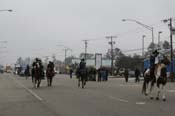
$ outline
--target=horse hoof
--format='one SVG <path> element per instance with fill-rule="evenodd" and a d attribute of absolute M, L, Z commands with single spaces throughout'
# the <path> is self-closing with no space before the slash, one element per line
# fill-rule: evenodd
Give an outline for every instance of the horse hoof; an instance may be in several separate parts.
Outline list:
<path fill-rule="evenodd" d="M 159 100 L 159 97 L 156 97 L 156 100 Z"/>
<path fill-rule="evenodd" d="M 164 101 L 166 101 L 165 97 L 163 100 Z"/>
<path fill-rule="evenodd" d="M 145 96 L 148 96 L 147 92 L 146 94 L 145 92 Z"/>
<path fill-rule="evenodd" d="M 155 99 L 153 98 L 155 97 L 150 97 L 151 100 Z"/>

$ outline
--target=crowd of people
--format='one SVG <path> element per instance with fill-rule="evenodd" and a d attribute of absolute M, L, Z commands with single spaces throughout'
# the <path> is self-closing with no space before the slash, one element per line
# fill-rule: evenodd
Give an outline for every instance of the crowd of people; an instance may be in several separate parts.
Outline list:
<path fill-rule="evenodd" d="M 106 69 L 108 68 L 102 67 L 98 69 L 95 69 L 97 68 L 90 66 L 92 67 L 88 67 L 87 68 L 86 63 L 84 59 L 82 59 L 79 65 L 76 70 L 76 77 L 79 78 L 79 73 L 82 69 L 86 69 L 86 76 L 87 80 L 92 81 L 99 81 L 97 82 L 103 81 L 107 81 L 108 79 L 109 71 Z M 70 78 L 72 78 L 72 75 L 73 71 L 74 70 L 70 69 Z"/>
<path fill-rule="evenodd" d="M 80 77 L 82 72 L 85 74 L 85 77 L 87 81 L 97 81 L 99 82 L 104 81 L 108 81 L 108 77 L 110 73 L 110 71 L 109 69 L 105 67 L 100 67 L 99 69 L 95 69 L 97 68 L 90 66 L 92 67 L 88 67 L 87 68 L 85 59 L 81 59 L 81 61 L 79 65 L 78 64 L 75 73 L 78 79 Z M 44 79 L 45 75 L 48 76 L 48 75 L 44 74 L 48 72 L 44 72 L 44 67 L 42 61 L 40 59 L 36 58 L 31 67 L 31 69 L 29 65 L 26 66 L 25 73 L 26 79 L 30 76 L 32 76 L 32 83 L 34 80 L 35 74 L 35 70 L 38 66 L 39 67 L 41 78 L 42 79 Z M 154 51 L 150 56 L 150 65 L 151 75 L 154 71 L 155 65 L 153 64 L 157 62 L 157 57 L 159 53 L 156 51 Z M 142 73 L 139 69 L 139 68 L 136 67 L 134 72 L 135 78 L 135 83 L 139 83 L 140 82 L 140 78 Z M 129 71 L 126 67 L 124 73 L 125 81 L 128 82 L 129 75 Z M 47 70 L 48 69 L 52 67 L 53 70 L 54 64 L 54 63 L 50 61 L 47 66 Z M 73 76 L 74 69 L 72 68 L 71 67 L 69 71 L 70 74 L 70 78 L 74 77 Z"/>

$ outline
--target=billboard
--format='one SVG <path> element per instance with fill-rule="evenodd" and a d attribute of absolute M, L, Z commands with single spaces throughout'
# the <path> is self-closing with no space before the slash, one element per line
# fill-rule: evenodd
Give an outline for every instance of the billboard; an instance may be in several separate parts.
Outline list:
<path fill-rule="evenodd" d="M 99 69 L 102 65 L 102 54 L 95 54 L 95 65 L 96 69 Z"/>

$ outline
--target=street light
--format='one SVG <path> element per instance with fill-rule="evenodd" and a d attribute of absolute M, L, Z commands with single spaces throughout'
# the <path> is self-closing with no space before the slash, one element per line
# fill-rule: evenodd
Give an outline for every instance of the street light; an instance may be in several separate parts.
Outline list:
<path fill-rule="evenodd" d="M 152 33 L 152 40 L 153 46 L 152 50 L 154 51 L 154 46 L 155 48 L 154 43 L 154 31 L 153 27 L 146 25 L 136 20 L 130 19 L 122 19 L 123 22 L 128 21 L 134 22 L 138 24 L 151 31 Z"/>
<path fill-rule="evenodd" d="M 10 12 L 14 11 L 10 9 L 3 9 L 1 10 L 0 11 L 1 12 L 6 11 Z"/>

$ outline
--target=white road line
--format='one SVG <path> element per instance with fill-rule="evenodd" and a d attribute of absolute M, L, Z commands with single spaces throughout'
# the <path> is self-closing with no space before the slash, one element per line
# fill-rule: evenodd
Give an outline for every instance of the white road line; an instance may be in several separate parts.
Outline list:
<path fill-rule="evenodd" d="M 129 86 L 138 87 L 142 85 L 132 84 L 121 84 L 118 86 Z"/>
<path fill-rule="evenodd" d="M 128 103 L 128 101 L 123 99 L 112 97 L 114 96 L 108 96 L 109 98 L 114 100 L 126 103 Z"/>
<path fill-rule="evenodd" d="M 18 81 L 14 79 L 13 79 L 16 83 L 22 87 L 30 93 L 37 99 L 40 101 L 44 100 L 40 97 L 34 92 L 30 89 L 29 89 L 23 85 L 23 84 Z"/>
<path fill-rule="evenodd" d="M 137 105 L 142 105 L 146 104 L 146 102 L 136 102 Z"/>
<path fill-rule="evenodd" d="M 167 90 L 167 92 L 174 93 L 175 93 L 175 90 Z"/>

